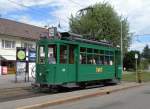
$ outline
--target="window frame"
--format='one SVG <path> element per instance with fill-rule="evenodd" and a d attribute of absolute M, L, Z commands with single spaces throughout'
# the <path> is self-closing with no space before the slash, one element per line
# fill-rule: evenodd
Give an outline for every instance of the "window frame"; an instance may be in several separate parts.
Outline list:
<path fill-rule="evenodd" d="M 69 53 L 68 55 L 69 49 L 68 51 L 69 47 L 67 44 L 60 44 L 59 47 L 59 64 L 69 64 L 69 57 L 68 59 Z M 66 62 L 61 62 L 62 60 L 61 61 L 61 56 L 63 56 L 65 54 L 61 55 L 61 46 L 66 46 L 66 55 L 65 53 L 66 57 Z"/>
<path fill-rule="evenodd" d="M 38 48 L 38 57 L 37 55 L 38 60 L 38 64 L 46 64 L 46 46 L 44 45 L 39 45 Z M 41 62 L 40 60 L 41 56 L 40 51 L 40 47 L 44 47 L 44 51 L 43 49 L 44 53 L 44 62 Z"/>
<path fill-rule="evenodd" d="M 80 63 L 82 62 L 79 58 L 80 64 L 89 65 L 94 64 L 92 65 L 108 65 L 106 66 L 110 65 L 111 67 L 110 62 L 111 60 L 109 59 L 112 59 L 112 65 L 114 65 L 114 55 L 115 55 L 113 50 L 105 49 L 98 49 L 94 48 L 86 47 L 81 46 L 79 49 L 79 54 L 82 55 L 86 55 L 86 63 Z M 92 55 L 91 58 L 92 59 L 96 60 L 95 61 L 95 64 L 92 60 L 91 64 L 88 63 L 88 55 Z M 80 50 L 84 48 L 85 49 L 87 50 L 84 52 L 83 52 Z M 105 62 L 106 58 L 107 60 L 107 64 Z M 98 59 L 99 60 L 96 59 L 97 57 Z"/>
<path fill-rule="evenodd" d="M 47 55 L 46 53 L 47 56 L 48 64 L 57 64 L 58 62 L 57 55 L 57 51 L 58 47 L 57 49 L 57 44 L 48 44 L 47 47 Z M 49 54 L 49 47 L 51 46 L 55 46 L 51 48 L 53 48 L 53 59 L 55 59 L 55 62 L 53 63 L 49 63 L 49 57 L 50 59 Z"/>
<path fill-rule="evenodd" d="M 2 39 L 1 41 L 3 42 L 1 43 L 1 47 L 5 49 L 15 49 L 16 46 L 16 41 L 13 40 Z M 9 44 L 9 47 L 7 45 Z M 6 45 L 6 44 L 8 44 Z M 6 47 L 7 46 L 7 47 Z"/>

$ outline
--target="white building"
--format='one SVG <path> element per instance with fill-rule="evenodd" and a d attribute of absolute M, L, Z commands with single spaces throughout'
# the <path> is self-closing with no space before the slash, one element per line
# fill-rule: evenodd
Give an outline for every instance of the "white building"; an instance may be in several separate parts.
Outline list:
<path fill-rule="evenodd" d="M 36 40 L 38 40 L 40 36 L 47 33 L 46 31 L 47 31 L 46 29 L 27 24 L 21 23 L 14 21 L 6 19 L 0 18 L 0 74 L 4 73 L 5 68 L 7 68 L 7 73 L 15 73 L 16 71 L 16 47 L 34 48 L 35 48 L 36 44 Z"/>

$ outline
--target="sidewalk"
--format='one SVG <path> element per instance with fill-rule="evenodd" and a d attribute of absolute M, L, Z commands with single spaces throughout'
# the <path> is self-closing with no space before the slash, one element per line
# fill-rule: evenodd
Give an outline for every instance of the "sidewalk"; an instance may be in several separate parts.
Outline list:
<path fill-rule="evenodd" d="M 3 106 L 4 109 L 27 109 L 40 108 L 44 106 L 57 104 L 69 101 L 78 100 L 76 99 L 81 99 L 94 96 L 103 95 L 109 93 L 107 92 L 111 93 L 115 91 L 117 91 L 130 88 L 140 86 L 139 84 L 135 83 L 122 83 L 122 84 L 114 86 L 109 86 L 101 88 L 97 88 L 82 90 L 70 92 L 65 93 L 61 93 L 49 95 L 37 97 L 30 98 L 24 99 L 19 100 L 11 101 L 0 103 L 0 106 Z"/>
<path fill-rule="evenodd" d="M 30 82 L 25 82 L 24 77 L 18 76 L 17 80 L 18 78 L 18 82 L 15 82 L 15 75 L 13 74 L 10 75 L 0 75 L 0 89 L 9 88 L 23 87 L 27 87 L 31 85 L 32 82 L 34 82 L 34 79 L 33 78 L 29 78 Z"/>

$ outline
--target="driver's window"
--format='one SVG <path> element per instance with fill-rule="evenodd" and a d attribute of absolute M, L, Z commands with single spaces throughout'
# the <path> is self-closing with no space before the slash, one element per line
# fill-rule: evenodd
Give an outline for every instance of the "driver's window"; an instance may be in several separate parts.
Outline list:
<path fill-rule="evenodd" d="M 57 55 L 56 50 L 57 52 L 56 47 L 56 45 L 49 45 L 48 48 L 48 63 L 51 64 L 56 64 L 56 58 L 57 60 L 56 56 L 57 57 L 56 53 Z"/>
<path fill-rule="evenodd" d="M 44 64 L 45 62 L 45 47 L 43 46 L 39 46 L 39 62 L 40 64 Z"/>

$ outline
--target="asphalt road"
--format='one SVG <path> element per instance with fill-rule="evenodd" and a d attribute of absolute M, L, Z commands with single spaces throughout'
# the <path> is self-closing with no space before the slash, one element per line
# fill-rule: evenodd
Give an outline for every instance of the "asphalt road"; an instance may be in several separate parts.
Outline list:
<path fill-rule="evenodd" d="M 150 109 L 150 83 L 146 85 L 136 88 L 126 90 L 113 93 L 106 95 L 90 98 L 76 101 L 72 102 L 68 102 L 63 104 L 60 104 L 55 106 L 51 106 L 43 108 L 44 109 Z"/>

